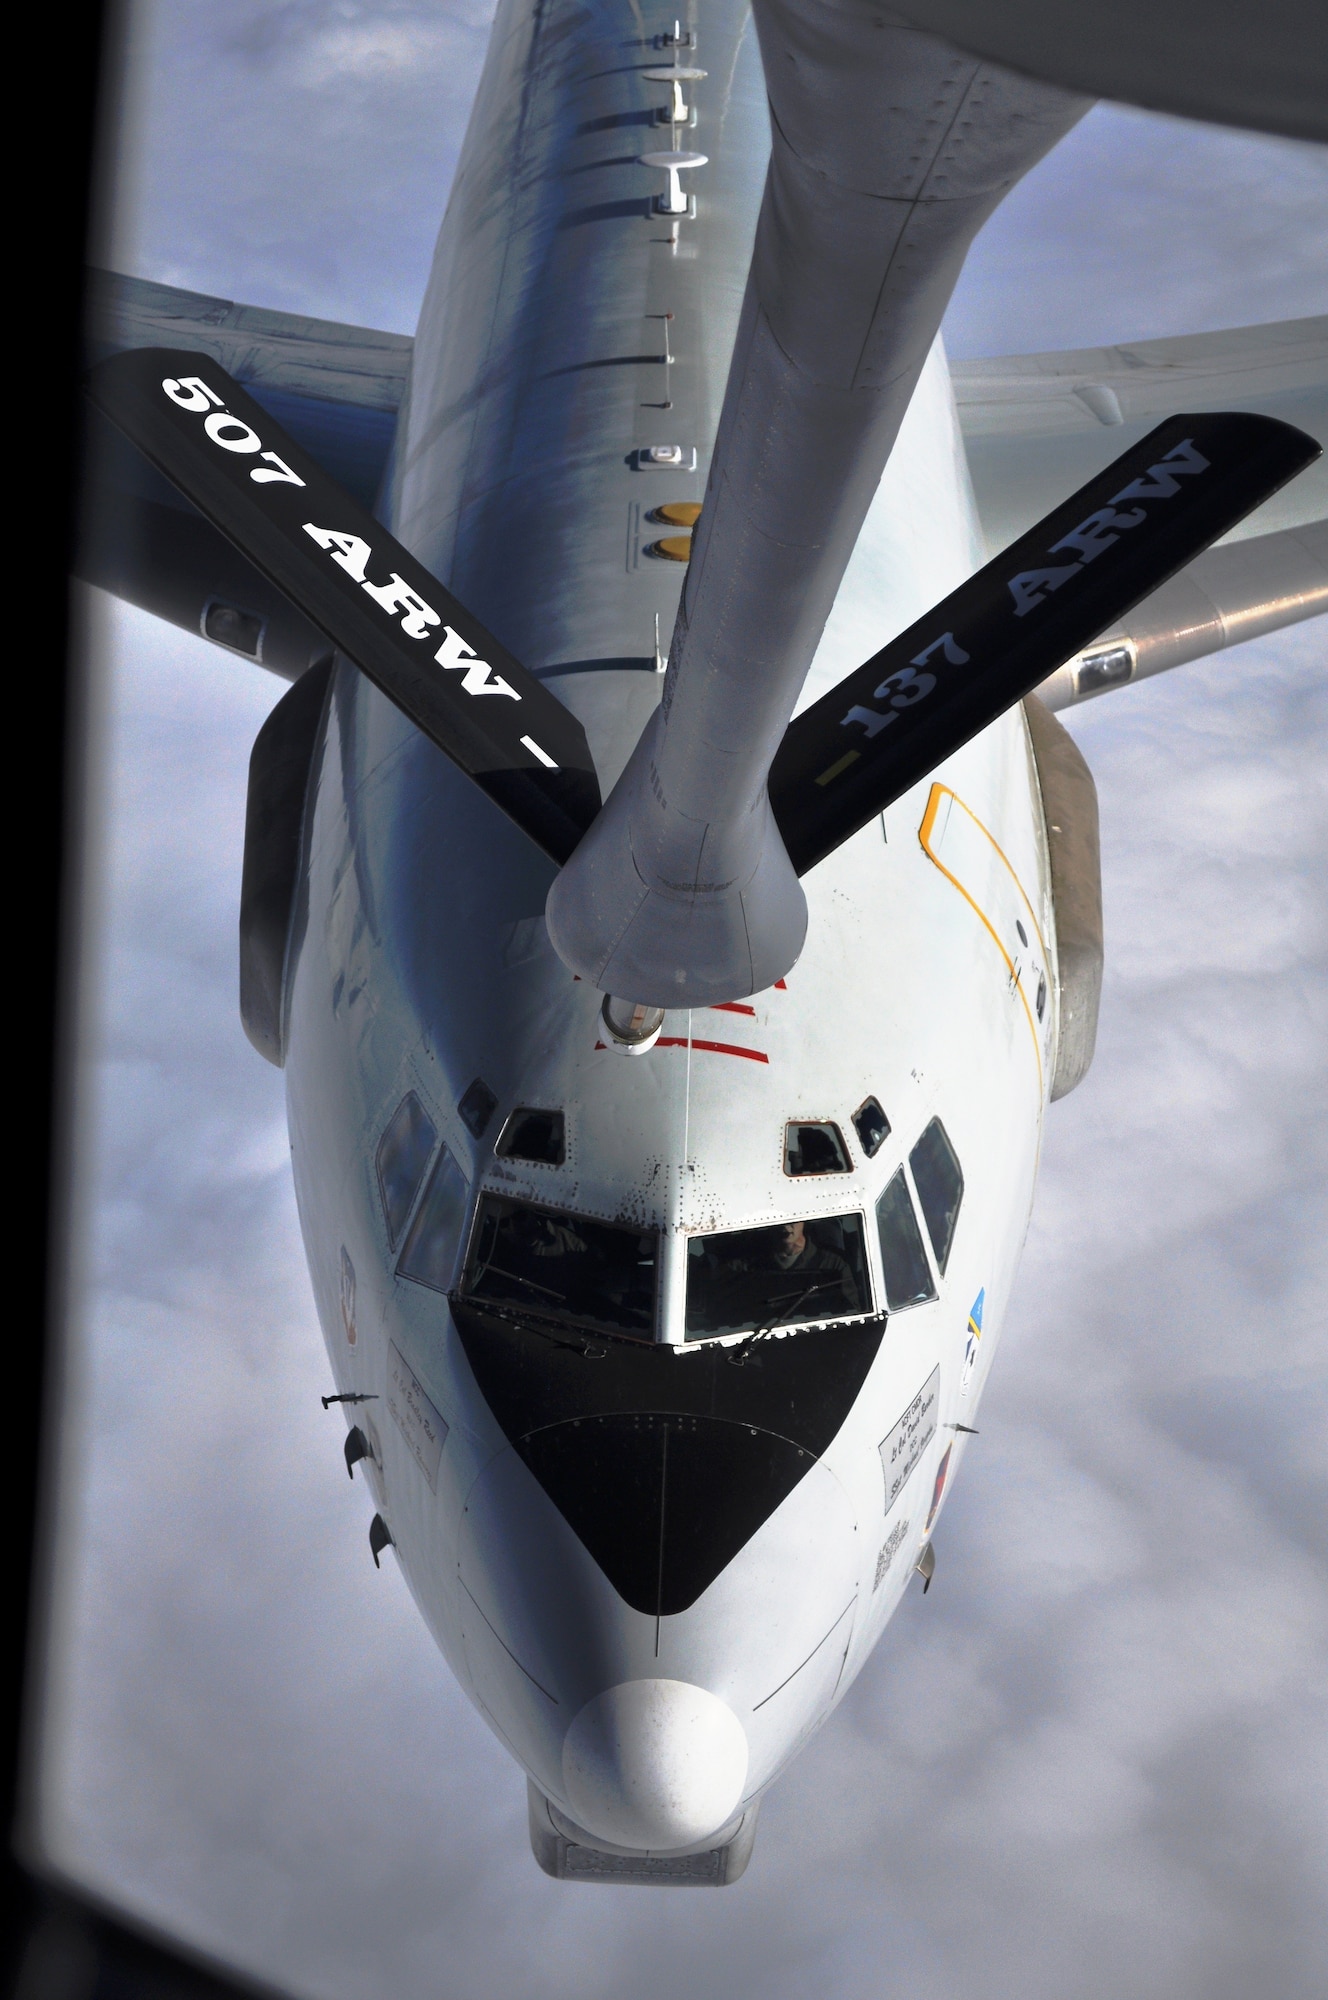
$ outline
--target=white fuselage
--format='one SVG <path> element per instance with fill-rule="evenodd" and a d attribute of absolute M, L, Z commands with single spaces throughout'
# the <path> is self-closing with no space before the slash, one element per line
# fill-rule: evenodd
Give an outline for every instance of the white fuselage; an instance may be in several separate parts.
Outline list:
<path fill-rule="evenodd" d="M 548 1801 L 608 1846 L 684 1850 L 731 1828 L 846 1691 L 898 1603 L 956 1472 L 998 1336 L 1027 1225 L 1056 1045 L 1055 941 L 1041 800 L 1021 709 L 1007 715 L 805 878 L 811 921 L 802 957 L 781 986 L 731 1006 L 670 1014 L 652 1052 L 630 1060 L 603 1045 L 597 992 L 566 970 L 550 946 L 542 912 L 553 868 L 361 675 L 342 663 L 335 678 L 306 817 L 307 864 L 291 949 L 287 1082 L 296 1189 L 315 1292 L 338 1389 L 372 1398 L 349 1412 L 370 1443 L 366 1470 L 412 1593 L 454 1672 Z M 891 1312 L 863 1381 L 801 1476 L 686 1608 L 652 1612 L 629 1605 L 530 1467 L 478 1384 L 445 1292 L 460 1279 L 478 1201 L 486 1192 L 659 1235 L 654 1341 L 668 1370 L 714 1368 L 713 1343 L 683 1338 L 689 1241 L 700 1235 L 852 1213 L 864 1218 L 873 1318 L 888 1312 L 875 1205 L 932 1119 L 941 1119 L 963 1170 L 963 1198 L 945 1272 L 927 1247 L 935 1299 Z M 967 575 L 982 558 L 942 350 L 935 348 L 873 508 L 803 698 L 810 700 Z M 390 1243 L 376 1160 L 385 1129 L 410 1091 L 467 1183 L 433 1286 L 398 1273 L 409 1217 Z M 706 1745 L 707 1773 L 679 1776 L 671 1804 L 633 1799 L 626 1766 L 605 1776 L 605 1729 L 630 1730 L 634 1688 L 680 1687 L 673 1726 Z M 658 678 L 630 664 L 548 677 L 585 723 L 608 789 L 658 696 Z M 561 1166 L 498 1158 L 494 1145 L 514 1108 L 561 1110 L 567 1139 Z M 785 1126 L 799 1120 L 837 1124 L 852 1171 L 794 1179 L 785 1172 Z M 570 469 L 568 481 L 623 487 L 606 514 L 624 592 L 639 588 L 619 549 L 637 474 L 620 454 Z M 646 616 L 624 598 L 635 638 L 562 636 L 553 657 L 646 653 Z M 865 1157 L 851 1114 L 873 1096 L 891 1127 L 874 1158 Z M 808 1335 L 787 1331 L 725 1339 L 735 1361 L 753 1360 Z M 497 1102 L 480 1138 L 457 1106 L 476 1078 Z M 515 648 L 530 612 L 473 605 Z M 516 596 L 524 556 L 519 540 L 509 550 Z M 411 541 L 409 506 L 392 523 Z M 414 389 L 410 425 L 425 423 Z"/>

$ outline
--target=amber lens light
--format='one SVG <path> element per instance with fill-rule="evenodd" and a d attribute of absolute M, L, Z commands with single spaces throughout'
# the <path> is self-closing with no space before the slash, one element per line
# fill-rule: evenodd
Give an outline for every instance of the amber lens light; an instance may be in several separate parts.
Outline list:
<path fill-rule="evenodd" d="M 685 563 L 689 561 L 692 547 L 692 539 L 690 535 L 680 535 L 661 538 L 648 545 L 647 553 L 658 558 L 675 562 Z"/>

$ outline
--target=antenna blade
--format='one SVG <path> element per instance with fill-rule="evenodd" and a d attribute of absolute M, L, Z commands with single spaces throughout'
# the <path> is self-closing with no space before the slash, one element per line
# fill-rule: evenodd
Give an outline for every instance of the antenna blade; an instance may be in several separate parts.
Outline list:
<path fill-rule="evenodd" d="M 1243 412 L 1173 416 L 790 724 L 773 762 L 768 787 L 775 817 L 794 867 L 802 875 L 1321 454 L 1318 442 L 1284 422 Z"/>
<path fill-rule="evenodd" d="M 216 363 L 198 352 L 140 348 L 116 355 L 93 368 L 86 384 L 92 400 L 219 530 L 257 566 L 338 648 L 556 862 L 565 862 L 600 809 L 599 786 L 585 733 L 579 721 Z"/>

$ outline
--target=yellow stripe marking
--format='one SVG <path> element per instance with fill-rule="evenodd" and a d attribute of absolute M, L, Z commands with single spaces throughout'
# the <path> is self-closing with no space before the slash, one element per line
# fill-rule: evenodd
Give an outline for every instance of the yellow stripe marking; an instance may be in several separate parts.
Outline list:
<path fill-rule="evenodd" d="M 860 757 L 861 752 L 855 749 L 848 752 L 813 781 L 819 786 L 827 785 Z"/>
<path fill-rule="evenodd" d="M 963 884 L 941 859 L 931 843 L 942 802 L 949 800 L 962 811 L 984 836 L 1006 870 L 1018 893 L 1038 941 L 1042 961 L 1050 985 L 1050 960 L 1036 915 L 1015 871 L 995 838 L 965 803 L 948 787 L 933 783 L 919 831 L 919 841 L 928 857 L 971 907 L 996 945 L 1020 999 L 1033 1041 L 1040 1089 L 1043 1081 L 1043 1066 L 1039 1034 L 1022 980 L 1018 978 L 1014 963 L 989 918 Z"/>

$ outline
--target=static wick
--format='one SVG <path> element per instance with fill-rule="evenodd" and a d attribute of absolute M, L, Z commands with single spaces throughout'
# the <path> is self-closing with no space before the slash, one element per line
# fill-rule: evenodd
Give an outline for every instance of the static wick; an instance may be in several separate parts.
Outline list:
<path fill-rule="evenodd" d="M 321 1402 L 325 1411 L 333 1404 L 358 1404 L 379 1399 L 378 1395 L 370 1393 L 346 1392 L 321 1397 Z"/>

